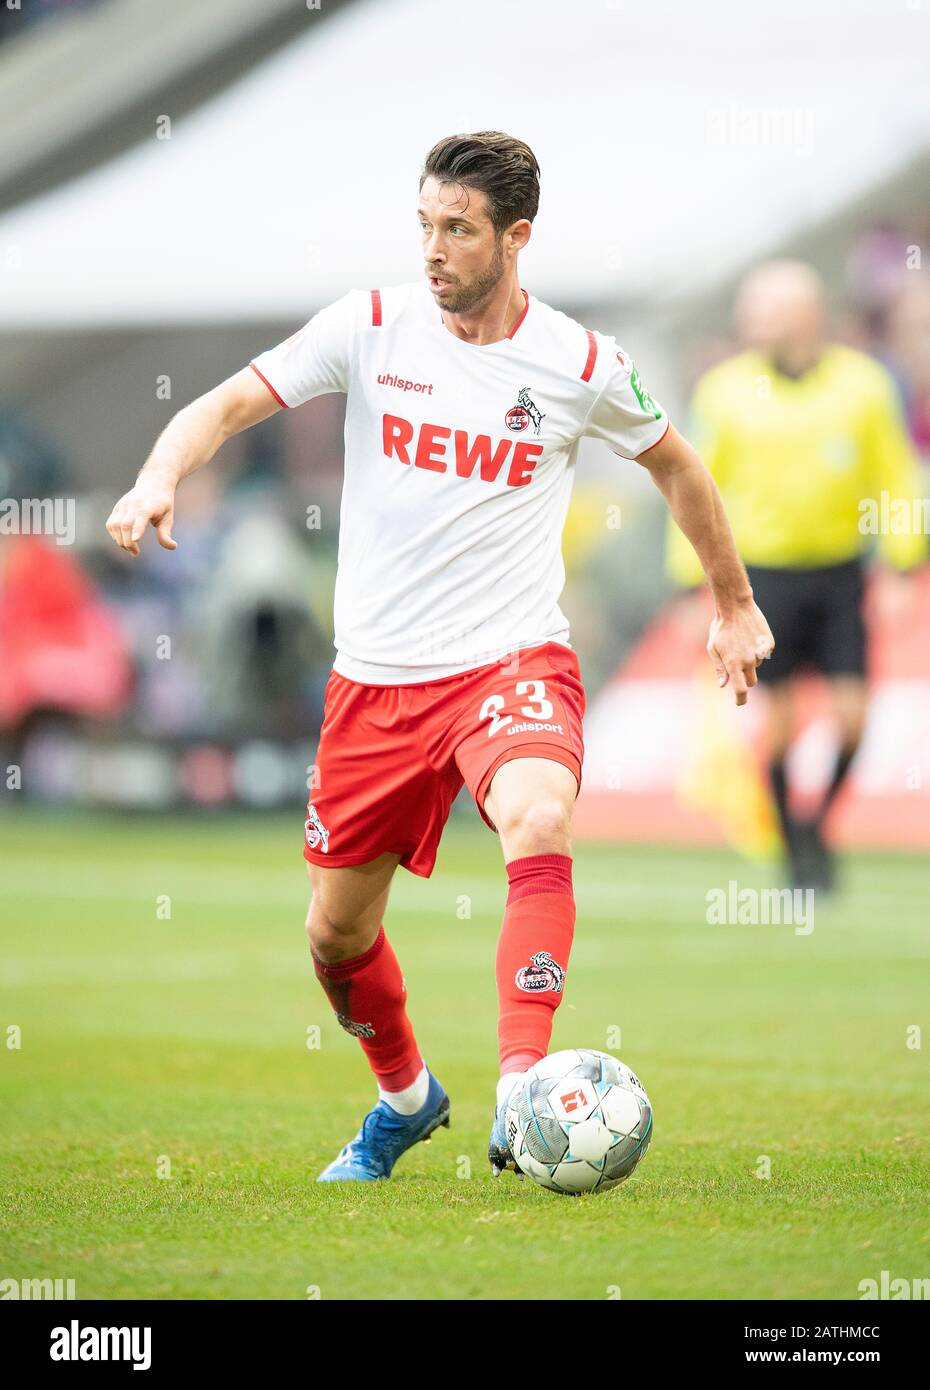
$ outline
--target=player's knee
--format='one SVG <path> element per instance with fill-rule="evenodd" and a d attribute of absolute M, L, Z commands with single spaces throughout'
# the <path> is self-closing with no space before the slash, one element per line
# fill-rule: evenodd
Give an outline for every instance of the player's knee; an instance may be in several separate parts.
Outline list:
<path fill-rule="evenodd" d="M 508 809 L 502 816 L 499 831 L 509 840 L 519 844 L 521 854 L 529 855 L 538 853 L 563 852 L 570 838 L 570 809 L 556 797 L 537 799 L 531 803 Z"/>
<path fill-rule="evenodd" d="M 310 904 L 306 919 L 305 928 L 309 943 L 315 954 L 327 959 L 344 954 L 346 948 L 354 943 L 359 934 L 360 924 L 355 916 L 341 911 L 335 907 L 326 908 L 314 896 Z"/>

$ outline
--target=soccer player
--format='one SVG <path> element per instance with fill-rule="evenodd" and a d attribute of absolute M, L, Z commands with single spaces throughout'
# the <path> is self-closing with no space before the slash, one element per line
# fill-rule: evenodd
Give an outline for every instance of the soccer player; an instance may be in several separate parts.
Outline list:
<path fill-rule="evenodd" d="M 497 131 L 444 138 L 429 152 L 421 176 L 417 211 L 425 273 L 418 281 L 388 288 L 350 291 L 294 334 L 178 413 L 159 438 L 134 487 L 115 505 L 107 530 L 133 555 L 149 522 L 169 549 L 177 484 L 238 431 L 325 392 L 346 392 L 345 463 L 334 614 L 336 658 L 329 678 L 317 756 L 318 780 L 307 809 L 304 852 L 313 889 L 306 925 L 314 968 L 341 1026 L 360 1040 L 380 1096 L 355 1137 L 320 1175 L 322 1181 L 386 1179 L 401 1153 L 449 1120 L 449 1097 L 426 1066 L 407 1012 L 405 982 L 382 921 L 397 864 L 428 878 L 453 800 L 465 783 L 486 823 L 500 838 L 509 887 L 497 956 L 500 1074 L 488 1153 L 495 1174 L 514 1166 L 504 1128 L 505 1105 L 518 1078 L 548 1052 L 554 1013 L 562 998 L 575 922 L 570 821 L 582 774 L 584 687 L 558 600 L 564 583 L 561 541 L 580 436 L 592 436 L 648 469 L 701 559 L 717 605 L 707 650 L 740 705 L 774 643 L 738 556 L 716 487 L 701 460 L 646 391 L 626 350 L 531 296 L 519 283 L 518 256 L 529 241 L 539 200 L 539 166 L 527 144 Z"/>
<path fill-rule="evenodd" d="M 823 822 L 848 772 L 862 737 L 867 713 L 866 636 L 862 613 L 864 555 L 872 540 L 864 521 L 870 502 L 880 509 L 882 494 L 908 506 L 919 490 L 919 477 L 892 377 L 879 363 L 860 352 L 824 340 L 824 291 L 815 270 L 802 262 L 776 261 L 762 264 L 746 277 L 736 298 L 736 327 L 746 350 L 707 372 L 695 387 L 692 430 L 701 455 L 721 488 L 755 596 L 778 633 L 778 651 L 759 673 L 768 691 L 768 748 L 770 780 L 786 842 L 794 884 L 829 891 L 835 879 L 834 861 L 823 839 Z M 790 812 L 785 759 L 794 734 L 792 676 L 805 668 L 826 676 L 839 737 L 839 753 L 833 774 L 813 818 L 799 822 Z M 888 607 L 907 611 L 911 571 L 925 558 L 926 540 L 917 527 L 880 535 L 877 549 L 887 566 Z M 695 554 L 675 525 L 670 523 L 668 557 L 670 573 L 682 585 L 699 585 L 702 576 Z"/>

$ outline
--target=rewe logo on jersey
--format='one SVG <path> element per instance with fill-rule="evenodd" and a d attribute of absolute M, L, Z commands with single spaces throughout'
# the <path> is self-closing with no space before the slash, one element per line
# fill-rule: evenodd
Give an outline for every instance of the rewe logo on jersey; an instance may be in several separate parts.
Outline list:
<path fill-rule="evenodd" d="M 386 458 L 396 457 L 401 463 L 439 473 L 447 472 L 451 463 L 457 476 L 469 478 L 476 474 L 483 482 L 495 482 L 509 458 L 509 465 L 505 481 L 511 487 L 525 486 L 531 482 L 534 469 L 544 451 L 544 445 L 502 439 L 493 443 L 489 435 L 479 434 L 470 439 L 467 431 L 428 423 L 421 424 L 418 429 L 413 423 L 399 416 L 384 414 L 382 418 L 383 451 Z"/>

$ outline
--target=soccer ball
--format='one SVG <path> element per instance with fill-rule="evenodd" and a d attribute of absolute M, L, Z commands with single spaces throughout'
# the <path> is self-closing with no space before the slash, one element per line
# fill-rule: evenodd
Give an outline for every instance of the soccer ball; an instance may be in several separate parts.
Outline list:
<path fill-rule="evenodd" d="M 629 1177 L 645 1153 L 652 1136 L 653 1110 L 641 1082 L 625 1064 L 609 1054 L 591 1049 L 569 1049 L 550 1054 L 529 1070 L 510 1096 L 505 1127 L 513 1158 L 524 1173 L 549 1190 L 569 1195 L 611 1189 Z"/>

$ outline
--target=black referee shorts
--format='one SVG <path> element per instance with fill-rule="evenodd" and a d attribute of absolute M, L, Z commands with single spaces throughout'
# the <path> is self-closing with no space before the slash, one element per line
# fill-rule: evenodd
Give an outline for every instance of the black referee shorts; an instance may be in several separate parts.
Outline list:
<path fill-rule="evenodd" d="M 827 676 L 849 675 L 864 677 L 866 669 L 866 635 L 862 612 L 864 584 L 864 560 L 859 556 L 845 563 L 819 568 L 772 568 L 749 565 L 747 570 L 755 601 L 768 621 L 776 643 L 772 657 L 757 666 L 759 683 L 772 684 L 802 670 L 813 669 Z"/>

